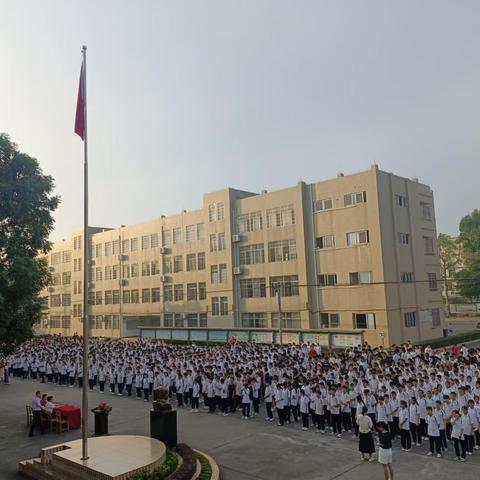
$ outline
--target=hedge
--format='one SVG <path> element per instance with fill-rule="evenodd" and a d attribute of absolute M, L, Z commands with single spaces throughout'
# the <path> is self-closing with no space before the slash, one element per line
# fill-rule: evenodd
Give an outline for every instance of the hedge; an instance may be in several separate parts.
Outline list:
<path fill-rule="evenodd" d="M 480 339 L 480 331 L 471 331 L 455 335 L 444 337 L 442 337 L 430 340 L 425 340 L 420 342 L 416 342 L 416 345 L 429 345 L 433 348 L 440 348 L 453 345 L 460 344 L 468 342 L 475 340 Z"/>
<path fill-rule="evenodd" d="M 206 457 L 201 454 L 197 453 L 197 458 L 199 461 L 201 465 L 201 471 L 198 480 L 210 480 L 211 478 L 212 473 L 212 469 L 209 461 L 208 461 Z"/>
<path fill-rule="evenodd" d="M 152 472 L 146 470 L 129 477 L 129 480 L 164 480 L 168 478 L 177 469 L 178 461 L 178 457 L 176 452 L 171 449 L 167 449 L 165 462 L 161 466 L 157 468 Z"/>

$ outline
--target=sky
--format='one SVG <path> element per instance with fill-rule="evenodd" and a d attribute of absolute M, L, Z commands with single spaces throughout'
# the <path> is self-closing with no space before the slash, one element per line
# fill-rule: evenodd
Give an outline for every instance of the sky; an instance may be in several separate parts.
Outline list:
<path fill-rule="evenodd" d="M 20 149 L 38 159 L 45 173 L 52 175 L 62 202 L 55 214 L 56 224 L 51 240 L 67 239 L 72 229 L 83 223 L 83 144 L 73 129 L 82 45 L 87 45 L 90 198 L 90 225 L 114 227 L 136 223 L 201 207 L 203 193 L 229 187 L 251 191 L 274 190 L 292 186 L 300 180 L 312 182 L 369 169 L 374 161 L 382 169 L 429 184 L 434 191 L 438 232 L 456 234 L 460 217 L 479 207 L 480 153 L 480 2 L 476 0 L 314 0 L 248 0 L 110 1 L 0 0 L 0 132 L 7 132 Z"/>

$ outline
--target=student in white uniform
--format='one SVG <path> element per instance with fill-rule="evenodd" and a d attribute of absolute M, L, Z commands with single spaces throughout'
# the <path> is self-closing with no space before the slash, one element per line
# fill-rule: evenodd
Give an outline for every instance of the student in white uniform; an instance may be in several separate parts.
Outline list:
<path fill-rule="evenodd" d="M 267 415 L 264 419 L 268 421 L 273 421 L 272 402 L 273 404 L 273 389 L 270 381 L 267 381 L 266 383 L 264 395 L 265 406 Z"/>
<path fill-rule="evenodd" d="M 411 442 L 412 444 L 410 431 L 409 412 L 406 402 L 403 399 L 400 404 L 398 415 L 399 415 L 399 425 L 401 441 L 402 449 L 404 451 L 411 451 Z"/>
<path fill-rule="evenodd" d="M 433 413 L 432 407 L 429 406 L 425 408 L 427 413 L 425 419 L 427 427 L 427 433 L 430 445 L 430 449 L 427 455 L 432 456 L 435 450 L 437 458 L 441 458 L 441 451 L 440 434 L 439 425 L 437 419 Z"/>
<path fill-rule="evenodd" d="M 250 395 L 250 386 L 246 381 L 241 391 L 242 393 L 242 419 L 249 419 L 250 417 L 250 406 L 251 402 Z"/>
<path fill-rule="evenodd" d="M 299 402 L 301 418 L 302 418 L 302 429 L 303 431 L 307 431 L 309 427 L 309 406 L 310 400 L 308 396 L 306 396 L 304 389 L 301 389 L 300 392 Z"/>
<path fill-rule="evenodd" d="M 459 460 L 464 462 L 466 458 L 466 444 L 462 424 L 461 416 L 458 410 L 453 410 L 451 416 L 450 423 L 452 427 L 451 430 L 451 437 L 454 443 L 455 454 L 456 454 L 455 460 Z M 461 452 L 459 451 L 461 447 Z"/>
<path fill-rule="evenodd" d="M 191 400 L 192 412 L 198 412 L 199 410 L 199 404 L 200 390 L 201 388 L 199 379 L 200 378 L 196 377 L 193 383 L 192 390 L 192 398 Z"/>

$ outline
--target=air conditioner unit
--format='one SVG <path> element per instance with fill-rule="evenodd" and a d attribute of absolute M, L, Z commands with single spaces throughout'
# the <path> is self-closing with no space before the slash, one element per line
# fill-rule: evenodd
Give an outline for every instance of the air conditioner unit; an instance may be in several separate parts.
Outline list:
<path fill-rule="evenodd" d="M 124 254 L 120 254 L 119 256 L 118 254 L 118 260 L 120 261 L 124 261 L 128 260 L 128 255 Z"/>
<path fill-rule="evenodd" d="M 167 251 L 170 250 L 166 247 L 161 247 L 160 249 L 160 253 L 162 254 L 166 254 L 170 253 Z"/>
<path fill-rule="evenodd" d="M 161 282 L 166 283 L 170 283 L 171 281 L 171 277 L 166 275 L 162 275 L 161 278 Z"/>
<path fill-rule="evenodd" d="M 234 267 L 233 270 L 233 274 L 236 275 L 241 275 L 242 273 L 242 268 L 240 267 Z"/>
<path fill-rule="evenodd" d="M 55 270 L 55 269 L 52 265 L 50 268 L 49 266 L 49 271 L 52 272 L 56 271 Z"/>
<path fill-rule="evenodd" d="M 235 235 L 232 235 L 232 242 L 236 243 L 241 241 L 241 236 L 237 234 L 233 234 Z"/>
<path fill-rule="evenodd" d="M 89 260 L 89 266 L 95 266 L 95 260 L 91 260 L 93 259 Z"/>
<path fill-rule="evenodd" d="M 49 287 L 48 290 L 48 292 L 52 293 L 53 291 L 54 293 L 55 289 L 54 287 Z"/>
<path fill-rule="evenodd" d="M 88 288 L 90 289 L 95 288 L 95 283 L 93 282 L 89 282 L 88 284 Z"/>
<path fill-rule="evenodd" d="M 123 279 L 119 280 L 119 285 L 122 286 L 127 286 L 128 284 L 128 280 L 126 279 Z"/>

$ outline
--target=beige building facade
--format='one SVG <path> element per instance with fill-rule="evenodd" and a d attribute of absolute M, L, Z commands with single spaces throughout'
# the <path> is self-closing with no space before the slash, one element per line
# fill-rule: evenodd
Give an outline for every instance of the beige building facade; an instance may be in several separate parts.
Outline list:
<path fill-rule="evenodd" d="M 90 258 L 85 262 L 81 230 L 73 230 L 71 239 L 55 243 L 48 257 L 53 283 L 42 295 L 45 311 L 38 333 L 81 334 L 83 309 L 83 268 L 89 268 L 89 316 L 92 335 L 113 337 L 137 335 L 139 326 L 186 328 L 278 329 L 280 317 L 282 329 L 296 331 L 363 333 L 363 340 L 373 345 L 388 345 L 442 336 L 443 318 L 433 192 L 427 185 L 382 171 L 374 164 L 368 171 L 310 184 L 301 182 L 290 188 L 258 194 L 231 189 L 205 194 L 202 208 L 134 225 L 117 228 L 90 228 Z M 281 314 L 277 299 L 277 291 L 280 295 Z"/>

